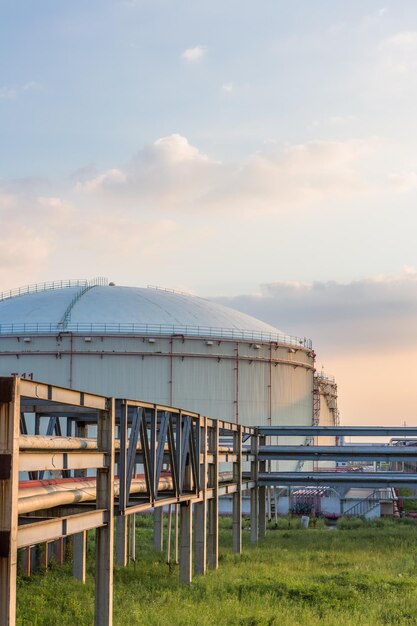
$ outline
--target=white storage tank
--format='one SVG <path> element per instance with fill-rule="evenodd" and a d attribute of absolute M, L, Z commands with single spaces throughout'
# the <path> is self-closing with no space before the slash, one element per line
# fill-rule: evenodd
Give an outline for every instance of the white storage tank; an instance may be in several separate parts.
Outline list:
<path fill-rule="evenodd" d="M 0 294 L 0 376 L 19 375 L 50 383 L 118 397 L 128 397 L 186 408 L 206 415 L 249 425 L 260 424 L 290 424 L 311 425 L 313 417 L 313 389 L 314 355 L 310 340 L 290 336 L 263 322 L 237 311 L 198 297 L 156 288 L 140 288 L 116 286 L 104 279 L 75 280 L 35 285 Z"/>

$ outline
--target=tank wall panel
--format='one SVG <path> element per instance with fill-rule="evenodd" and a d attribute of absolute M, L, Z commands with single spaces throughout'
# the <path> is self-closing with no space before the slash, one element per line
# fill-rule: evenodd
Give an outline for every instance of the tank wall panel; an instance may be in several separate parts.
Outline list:
<path fill-rule="evenodd" d="M 122 397 L 134 397 L 153 402 L 171 404 L 208 415 L 234 421 L 238 407 L 239 421 L 244 424 L 268 424 L 271 417 L 271 424 L 311 424 L 312 408 L 312 371 L 303 367 L 271 362 L 270 358 L 306 360 L 311 367 L 313 363 L 312 355 L 302 350 L 289 353 L 289 348 L 260 343 L 258 349 L 251 343 L 213 340 L 213 345 L 208 345 L 204 338 L 190 339 L 155 337 L 155 343 L 149 343 L 149 338 L 93 336 L 85 337 L 64 335 L 58 336 L 32 336 L 30 342 L 24 342 L 22 337 L 0 337 L 0 375 L 32 374 L 34 379 L 94 392 Z M 237 399 L 237 364 L 239 377 Z"/>
<path fill-rule="evenodd" d="M 235 417 L 235 360 L 199 359 L 183 359 L 176 357 L 173 361 L 173 404 L 212 417 L 222 417 L 227 420 L 234 421 Z"/>

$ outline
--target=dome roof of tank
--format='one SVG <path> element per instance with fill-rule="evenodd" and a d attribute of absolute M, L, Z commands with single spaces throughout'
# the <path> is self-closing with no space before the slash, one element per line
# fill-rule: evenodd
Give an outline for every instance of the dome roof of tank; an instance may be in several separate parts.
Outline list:
<path fill-rule="evenodd" d="M 0 295 L 0 334 L 37 333 L 66 331 L 108 334 L 118 333 L 157 335 L 183 334 L 189 336 L 199 336 L 221 338 L 231 338 L 261 341 L 283 341 L 287 343 L 301 342 L 297 339 L 287 336 L 273 326 L 243 313 L 208 300 L 187 294 L 156 288 L 144 288 L 115 286 L 102 280 L 89 282 L 78 280 L 32 286 Z"/>

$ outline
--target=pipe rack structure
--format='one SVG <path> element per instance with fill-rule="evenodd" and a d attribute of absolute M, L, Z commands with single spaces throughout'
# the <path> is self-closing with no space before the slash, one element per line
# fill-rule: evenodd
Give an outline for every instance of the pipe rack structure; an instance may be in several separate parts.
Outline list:
<path fill-rule="evenodd" d="M 218 565 L 218 499 L 223 495 L 233 495 L 233 550 L 239 554 L 242 549 L 242 491 L 256 491 L 255 429 L 209 418 L 177 408 L 124 399 L 119 400 L 18 378 L 0 378 L 0 625 L 14 626 L 16 621 L 17 549 L 73 536 L 73 573 L 83 581 L 85 576 L 86 531 L 96 529 L 95 626 L 112 626 L 114 533 L 116 537 L 116 561 L 124 566 L 127 562 L 127 547 L 129 540 L 129 520 L 138 512 L 154 509 L 155 545 L 162 546 L 162 507 L 179 507 L 179 576 L 182 583 L 190 583 L 193 575 L 193 504 L 195 513 L 194 534 L 195 554 L 194 573 L 204 574 L 207 566 L 216 569 Z M 27 435 L 26 413 L 34 413 L 37 421 L 43 416 L 49 416 L 48 435 Z M 76 436 L 62 436 L 58 416 L 67 417 L 67 434 L 75 426 Z M 253 527 L 257 526 L 257 497 L 251 497 L 254 504 L 252 515 Z M 60 479 L 42 480 L 44 471 L 59 473 Z M 242 470 L 243 462 L 250 462 L 251 475 L 244 479 Z M 97 426 L 95 439 L 87 436 L 90 425 Z M 243 449 L 243 439 L 252 443 L 252 450 Z M 220 463 L 229 465 L 231 469 L 220 471 Z M 18 481 L 27 472 L 30 480 Z M 130 523 L 130 543 L 134 533 Z"/>
<path fill-rule="evenodd" d="M 179 582 L 190 584 L 193 574 L 204 574 L 207 567 L 218 568 L 218 532 L 219 500 L 221 496 L 232 495 L 232 550 L 237 553 L 242 552 L 242 492 L 250 496 L 250 539 L 255 542 L 266 533 L 266 494 L 269 486 L 303 485 L 386 486 L 410 485 L 417 487 L 417 473 L 389 472 L 266 472 L 268 460 L 292 459 L 311 460 L 363 459 L 417 462 L 417 446 L 364 445 L 332 446 L 265 444 L 273 438 L 298 435 L 313 443 L 316 436 L 329 435 L 342 441 L 344 436 L 417 436 L 417 427 L 249 427 L 210 418 L 178 408 L 124 399 L 116 399 L 18 378 L 0 378 L 0 626 L 16 626 L 16 582 L 18 549 L 23 548 L 29 574 L 31 546 L 73 538 L 73 575 L 85 581 L 86 532 L 94 529 L 96 534 L 95 626 L 112 626 L 114 536 L 116 563 L 126 565 L 135 540 L 134 515 L 143 511 L 154 510 L 154 546 L 161 551 L 163 546 L 163 506 L 168 508 L 168 530 L 167 557 L 170 558 L 172 507 L 176 509 L 174 555 L 179 564 Z M 28 434 L 26 417 L 29 413 L 35 416 L 35 435 Z M 40 423 L 43 417 L 49 418 L 46 434 L 40 434 Z M 66 435 L 61 432 L 60 417 L 66 418 Z M 54 472 L 54 477 L 44 480 L 44 472 Z M 87 435 L 94 429 L 94 438 Z"/>

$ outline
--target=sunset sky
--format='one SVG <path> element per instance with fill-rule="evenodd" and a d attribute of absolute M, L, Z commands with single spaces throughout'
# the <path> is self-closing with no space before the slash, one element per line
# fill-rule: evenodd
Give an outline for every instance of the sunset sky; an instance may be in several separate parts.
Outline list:
<path fill-rule="evenodd" d="M 182 0 L 74 0 L 70 2 L 2 0 L 0 14 L 0 291 L 35 282 L 65 278 L 105 276 L 120 285 L 163 285 L 212 298 L 256 316 L 291 334 L 312 337 L 318 365 L 337 377 L 342 423 L 417 423 L 417 58 L 417 3 L 413 0 L 336 2 L 329 0 L 286 2 L 279 0 Z"/>

